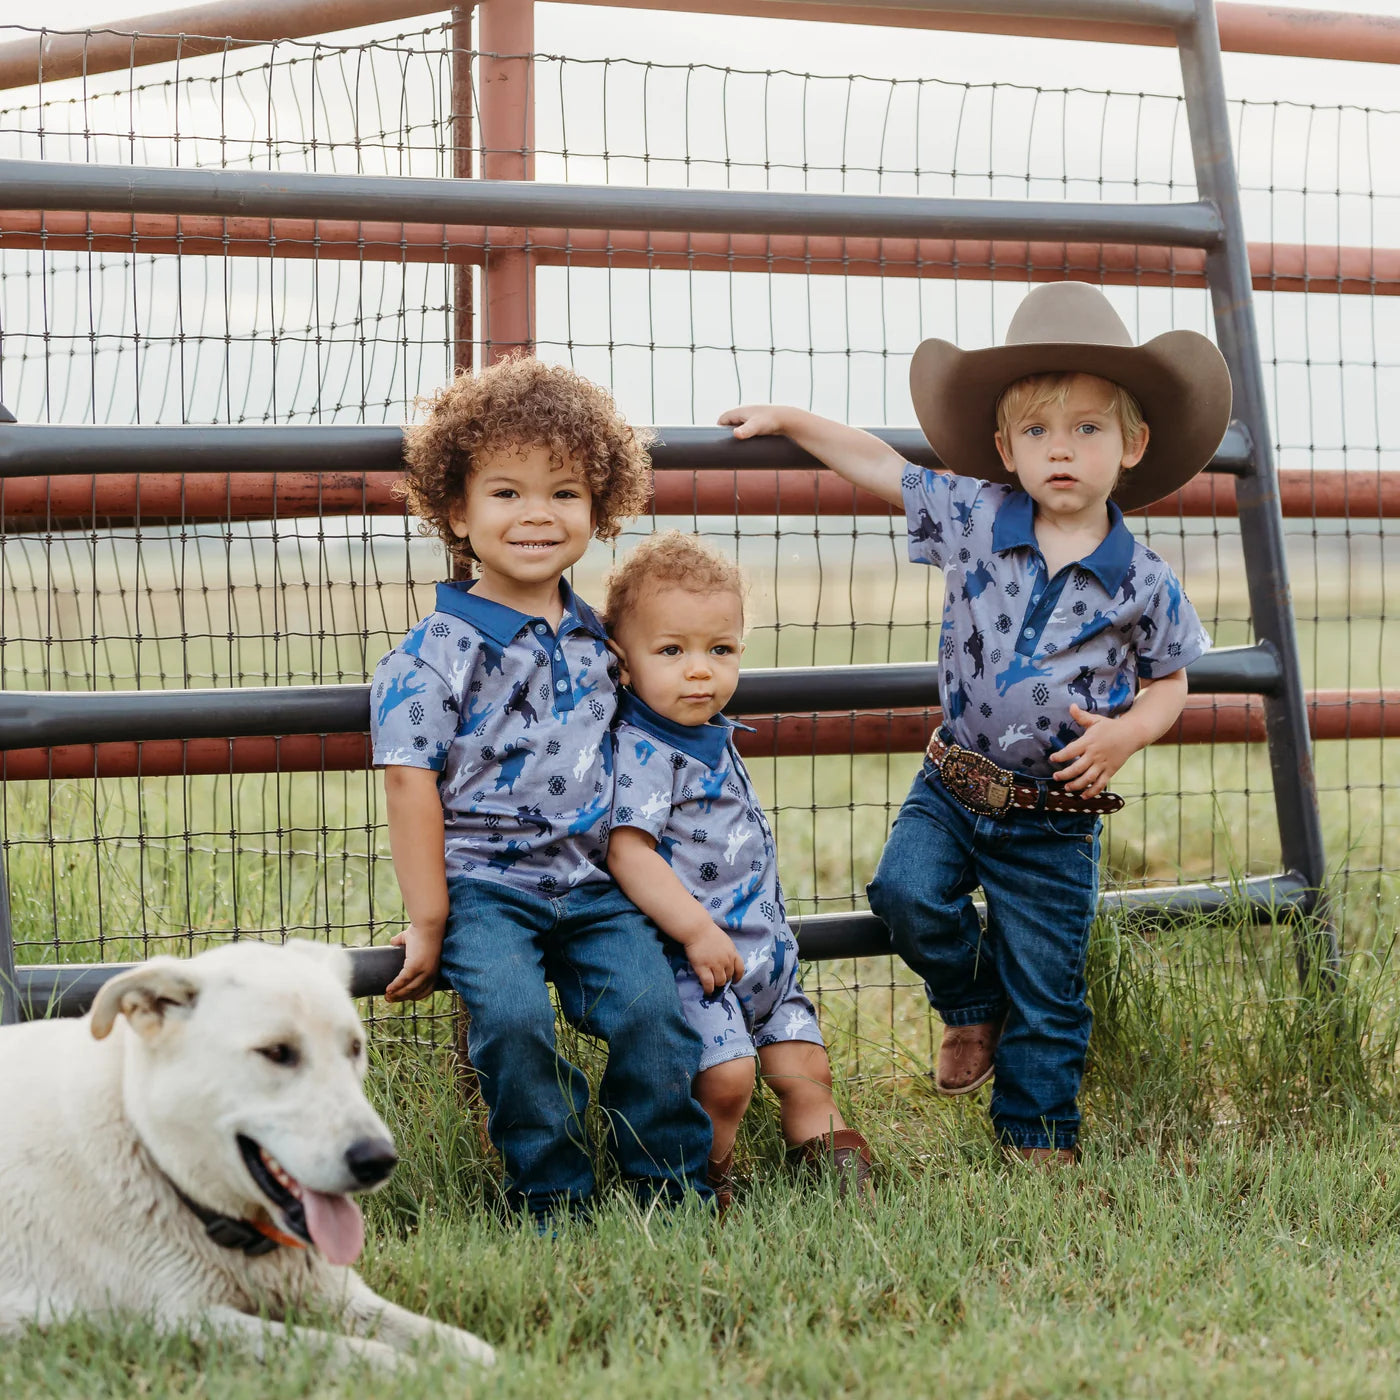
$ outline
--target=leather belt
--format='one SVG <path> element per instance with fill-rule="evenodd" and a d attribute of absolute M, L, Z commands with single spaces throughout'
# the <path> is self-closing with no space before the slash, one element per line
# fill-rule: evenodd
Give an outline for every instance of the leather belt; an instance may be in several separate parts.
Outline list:
<path fill-rule="evenodd" d="M 1092 798 L 1070 792 L 1051 782 L 1021 776 L 1001 767 L 982 754 L 947 742 L 936 731 L 930 740 L 926 751 L 947 790 L 959 804 L 975 814 L 999 818 L 1011 810 L 1063 812 L 1098 815 L 1116 812 L 1124 806 L 1124 798 L 1110 792 L 1103 792 Z"/>

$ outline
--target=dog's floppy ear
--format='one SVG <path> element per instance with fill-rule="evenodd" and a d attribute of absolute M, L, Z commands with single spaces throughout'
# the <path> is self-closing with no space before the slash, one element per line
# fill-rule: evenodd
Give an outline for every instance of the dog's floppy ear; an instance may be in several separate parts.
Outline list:
<path fill-rule="evenodd" d="M 288 939 L 283 946 L 289 951 L 318 963 L 348 989 L 351 982 L 352 966 L 349 954 L 343 946 L 302 939 Z"/>
<path fill-rule="evenodd" d="M 174 958 L 162 956 L 150 960 L 107 981 L 98 992 L 92 1007 L 90 1028 L 95 1039 L 103 1039 L 109 1034 L 119 1015 L 125 1014 L 138 1034 L 150 1039 L 163 1027 L 167 1014 L 176 1009 L 187 1010 L 193 1006 L 198 996 L 199 983 L 188 971 L 188 965 Z"/>

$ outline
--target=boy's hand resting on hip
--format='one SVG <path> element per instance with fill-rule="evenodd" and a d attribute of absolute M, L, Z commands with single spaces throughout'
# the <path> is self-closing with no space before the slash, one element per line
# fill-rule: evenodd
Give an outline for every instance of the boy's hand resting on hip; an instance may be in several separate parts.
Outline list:
<path fill-rule="evenodd" d="M 405 959 L 402 969 L 385 990 L 385 999 L 390 1002 L 423 999 L 432 993 L 440 961 L 443 938 L 443 931 L 429 932 L 411 923 L 390 940 L 392 946 L 405 948 Z"/>
<path fill-rule="evenodd" d="M 1051 761 L 1068 765 L 1054 775 L 1055 780 L 1064 784 L 1065 788 L 1086 797 L 1094 797 L 1106 790 L 1111 779 L 1132 754 L 1142 747 L 1144 742 L 1138 725 L 1130 721 L 1131 711 L 1117 717 L 1110 717 L 1086 711 L 1076 704 L 1071 704 L 1070 716 L 1087 731 L 1061 749 L 1049 755 Z"/>
<path fill-rule="evenodd" d="M 731 937 L 712 923 L 708 930 L 684 946 L 688 960 L 707 997 L 711 997 L 726 984 L 738 982 L 744 976 L 744 962 Z"/>

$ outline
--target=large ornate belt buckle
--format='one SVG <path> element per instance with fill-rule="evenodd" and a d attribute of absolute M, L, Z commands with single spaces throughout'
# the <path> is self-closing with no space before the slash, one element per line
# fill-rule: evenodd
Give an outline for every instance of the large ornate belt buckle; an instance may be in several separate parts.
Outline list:
<path fill-rule="evenodd" d="M 1010 774 L 985 756 L 956 745 L 949 745 L 938 768 L 941 778 L 948 790 L 960 804 L 975 814 L 996 817 L 1004 816 L 1011 806 L 1012 786 Z"/>

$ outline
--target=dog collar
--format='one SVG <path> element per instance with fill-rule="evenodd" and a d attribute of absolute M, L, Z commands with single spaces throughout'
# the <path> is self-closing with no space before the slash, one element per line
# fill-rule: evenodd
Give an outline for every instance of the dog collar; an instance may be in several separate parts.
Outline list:
<path fill-rule="evenodd" d="M 169 1182 L 179 1200 L 202 1222 L 207 1237 L 219 1246 L 232 1250 L 239 1250 L 251 1257 L 267 1254 L 279 1247 L 306 1248 L 301 1241 L 271 1226 L 226 1216 L 201 1205 L 185 1194 L 174 1182 Z"/>

